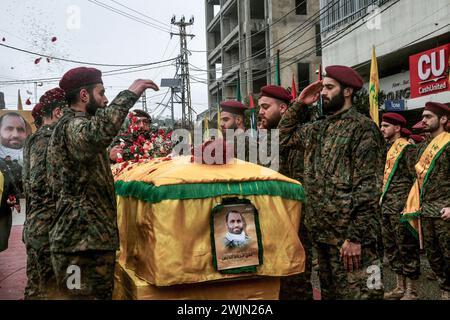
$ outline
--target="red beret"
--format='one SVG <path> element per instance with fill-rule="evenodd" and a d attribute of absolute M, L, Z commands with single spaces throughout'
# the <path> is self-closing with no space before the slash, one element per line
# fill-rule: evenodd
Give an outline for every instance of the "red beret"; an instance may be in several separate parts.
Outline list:
<path fill-rule="evenodd" d="M 405 137 L 410 137 L 410 136 L 412 133 L 409 129 L 405 128 L 402 128 L 401 131 L 401 135 Z"/>
<path fill-rule="evenodd" d="M 342 84 L 352 88 L 356 91 L 360 90 L 363 86 L 363 80 L 361 76 L 353 69 L 349 67 L 345 66 L 337 65 L 332 65 L 334 66 L 329 66 L 325 68 L 326 73 L 326 77 L 329 77 L 334 79 Z"/>
<path fill-rule="evenodd" d="M 61 107 L 65 105 L 66 104 L 65 93 L 61 88 L 57 87 L 56 87 L 45 92 L 40 98 L 40 102 L 42 106 L 42 111 L 44 112 L 50 110 L 50 111 L 57 107 Z"/>
<path fill-rule="evenodd" d="M 425 140 L 425 137 L 424 137 L 420 135 L 415 134 L 411 134 L 409 137 L 409 138 L 414 140 L 417 143 L 421 142 Z"/>
<path fill-rule="evenodd" d="M 384 113 L 382 116 L 382 121 L 385 122 L 395 125 L 405 126 L 407 122 L 405 118 L 401 115 L 396 113 L 389 112 L 391 113 Z"/>
<path fill-rule="evenodd" d="M 235 114 L 243 114 L 247 108 L 244 104 L 238 101 L 234 100 L 228 100 L 226 101 L 222 101 L 220 104 L 222 111 L 229 112 Z"/>
<path fill-rule="evenodd" d="M 284 88 L 280 86 L 274 85 L 266 85 L 261 88 L 261 97 L 265 96 L 277 99 L 288 103 L 292 100 L 292 96 L 289 92 L 289 91 Z"/>
<path fill-rule="evenodd" d="M 446 105 L 442 103 L 434 102 L 427 102 L 425 105 L 425 110 L 426 110 L 430 111 L 438 116 L 449 116 L 450 114 L 450 108 Z"/>
<path fill-rule="evenodd" d="M 86 86 L 102 83 L 102 74 L 100 70 L 93 68 L 82 67 L 78 67 L 70 70 L 66 72 L 62 78 L 59 83 L 60 88 L 64 90 L 67 93 L 76 89 Z"/>
<path fill-rule="evenodd" d="M 420 130 L 425 128 L 425 127 L 422 121 L 419 121 L 419 122 L 415 124 L 412 128 L 413 129 L 415 129 Z"/>
<path fill-rule="evenodd" d="M 35 121 L 36 122 L 40 122 L 42 119 L 42 105 L 41 103 L 37 103 L 32 110 L 31 114 Z"/>

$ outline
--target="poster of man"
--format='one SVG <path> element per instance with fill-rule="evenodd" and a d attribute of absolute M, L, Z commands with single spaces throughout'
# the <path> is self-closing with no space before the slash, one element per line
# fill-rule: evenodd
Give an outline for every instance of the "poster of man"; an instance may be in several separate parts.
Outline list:
<path fill-rule="evenodd" d="M 33 128 L 23 111 L 2 110 L 0 114 L 0 159 L 4 159 L 9 155 L 13 161 L 17 160 L 18 164 L 23 165 L 23 148 L 26 138 L 33 132 Z"/>
<path fill-rule="evenodd" d="M 257 227 L 256 211 L 252 204 L 231 204 L 222 206 L 219 211 L 213 215 L 214 235 L 214 243 L 217 265 L 218 270 L 224 270 L 259 265 L 259 245 Z"/>

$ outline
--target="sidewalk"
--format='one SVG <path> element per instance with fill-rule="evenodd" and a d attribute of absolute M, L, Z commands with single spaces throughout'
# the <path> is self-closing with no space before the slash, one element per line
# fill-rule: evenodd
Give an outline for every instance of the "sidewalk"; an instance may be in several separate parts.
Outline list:
<path fill-rule="evenodd" d="M 10 236 L 8 249 L 0 253 L 0 300 L 23 300 L 23 295 L 27 280 L 26 273 L 26 253 L 25 246 L 22 241 L 22 235 L 23 225 L 13 225 Z"/>

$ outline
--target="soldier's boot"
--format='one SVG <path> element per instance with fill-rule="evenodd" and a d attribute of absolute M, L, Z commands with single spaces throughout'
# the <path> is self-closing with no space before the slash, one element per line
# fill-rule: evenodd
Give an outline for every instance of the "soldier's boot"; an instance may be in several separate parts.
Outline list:
<path fill-rule="evenodd" d="M 397 283 L 395 288 L 391 291 L 384 294 L 384 299 L 387 300 L 397 300 L 401 299 L 404 296 L 406 288 L 405 279 L 406 278 L 402 275 L 398 275 L 397 273 L 396 277 Z"/>
<path fill-rule="evenodd" d="M 450 291 L 442 290 L 441 296 L 441 300 L 450 300 Z"/>
<path fill-rule="evenodd" d="M 400 300 L 419 300 L 418 294 L 417 291 L 417 280 L 413 280 L 408 278 L 406 278 L 406 290 L 403 296 Z"/>

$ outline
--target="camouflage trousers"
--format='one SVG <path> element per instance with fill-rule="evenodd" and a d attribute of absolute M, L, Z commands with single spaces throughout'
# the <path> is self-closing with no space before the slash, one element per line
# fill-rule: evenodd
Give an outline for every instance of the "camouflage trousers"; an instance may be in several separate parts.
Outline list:
<path fill-rule="evenodd" d="M 422 217 L 422 223 L 424 244 L 428 260 L 431 268 L 440 280 L 439 283 L 441 290 L 450 291 L 450 222 L 442 219 L 440 217 L 432 218 Z"/>
<path fill-rule="evenodd" d="M 88 300 L 111 300 L 114 284 L 115 251 L 81 251 L 83 252 L 65 253 L 56 253 L 52 252 L 52 263 L 56 274 L 57 284 L 59 291 L 59 299 Z"/>
<path fill-rule="evenodd" d="M 340 246 L 316 242 L 314 247 L 317 249 L 319 266 L 319 275 L 322 300 L 356 300 L 383 299 L 384 291 L 382 277 L 382 267 L 381 260 L 378 254 L 378 250 L 376 245 L 361 247 L 361 268 L 352 272 L 347 272 L 341 259 L 340 254 Z"/>
<path fill-rule="evenodd" d="M 388 260 L 392 271 L 399 275 L 402 275 L 416 281 L 420 275 L 420 259 L 419 242 L 412 234 L 404 223 L 400 222 L 400 216 L 397 214 L 383 214 L 382 219 L 382 229 L 385 254 Z"/>
<path fill-rule="evenodd" d="M 12 213 L 4 213 L 0 212 L 0 252 L 6 250 L 8 247 L 9 236 L 10 236 L 12 224 Z"/>
<path fill-rule="evenodd" d="M 281 278 L 279 300 L 313 300 L 313 295 L 311 282 L 312 264 L 313 257 L 312 259 L 313 250 L 312 241 L 310 237 L 309 232 L 302 221 L 300 228 L 299 237 L 305 251 L 305 269 L 303 273 L 291 276 Z"/>
<path fill-rule="evenodd" d="M 27 246 L 27 264 L 26 268 L 27 280 L 24 296 L 25 299 L 51 299 L 56 293 L 56 280 L 51 261 L 51 256 L 49 248 L 42 248 L 38 250 L 30 246 Z"/>

